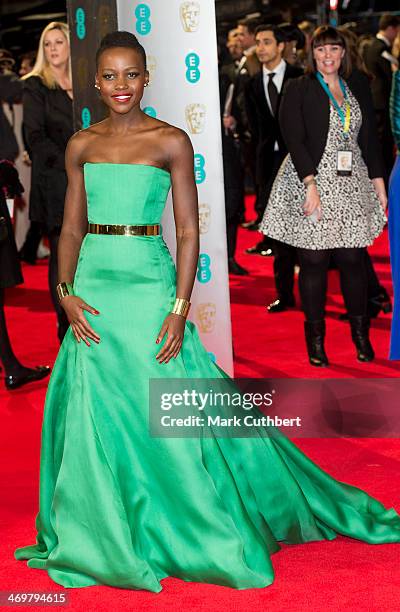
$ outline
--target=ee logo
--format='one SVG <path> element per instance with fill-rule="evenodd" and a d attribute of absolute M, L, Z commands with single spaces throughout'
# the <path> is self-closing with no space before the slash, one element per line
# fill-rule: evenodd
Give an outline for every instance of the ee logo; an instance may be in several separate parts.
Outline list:
<path fill-rule="evenodd" d="M 187 68 L 186 73 L 186 78 L 188 82 L 193 83 L 197 83 L 200 78 L 200 72 L 199 68 L 200 60 L 199 56 L 193 52 L 187 55 L 185 59 L 185 63 Z"/>
<path fill-rule="evenodd" d="M 194 157 L 194 168 L 195 180 L 196 184 L 198 184 L 203 183 L 206 177 L 206 173 L 204 169 L 205 163 L 205 159 L 203 155 L 199 154 L 195 154 Z"/>
<path fill-rule="evenodd" d="M 82 126 L 84 129 L 89 127 L 90 125 L 91 119 L 91 115 L 90 111 L 88 107 L 84 107 L 81 112 Z"/>
<path fill-rule="evenodd" d="M 150 15 L 151 15 L 150 7 L 146 4 L 138 4 L 135 10 L 136 22 L 136 30 L 138 34 L 142 35 L 146 35 L 150 33 L 151 29 Z"/>
<path fill-rule="evenodd" d="M 216 361 L 216 357 L 214 353 L 210 352 L 208 352 L 209 358 L 210 356 L 211 361 L 215 363 Z"/>
<path fill-rule="evenodd" d="M 144 113 L 151 117 L 155 118 L 157 117 L 157 113 L 155 109 L 156 108 L 154 108 L 150 106 L 146 106 L 143 110 Z"/>
<path fill-rule="evenodd" d="M 75 15 L 76 17 L 76 32 L 77 36 L 80 40 L 84 39 L 86 35 L 85 16 L 85 11 L 81 7 L 77 8 Z"/>
<path fill-rule="evenodd" d="M 210 281 L 211 277 L 211 272 L 210 268 L 211 260 L 208 254 L 204 253 L 199 254 L 197 277 L 197 280 L 202 283 L 206 283 Z"/>

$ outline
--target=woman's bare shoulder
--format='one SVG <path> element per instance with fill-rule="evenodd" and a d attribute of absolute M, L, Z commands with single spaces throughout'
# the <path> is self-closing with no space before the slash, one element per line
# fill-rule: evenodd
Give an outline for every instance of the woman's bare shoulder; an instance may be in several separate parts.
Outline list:
<path fill-rule="evenodd" d="M 192 149 L 191 141 L 188 135 L 184 130 L 166 122 L 159 122 L 160 124 L 157 130 L 157 137 L 170 152 L 186 151 Z"/>
<path fill-rule="evenodd" d="M 96 139 L 104 134 L 105 130 L 105 120 L 94 124 L 87 128 L 77 131 L 70 139 L 67 146 L 67 150 L 72 157 L 84 159 L 85 157 L 85 152 L 89 146 L 91 146 L 95 143 Z"/>

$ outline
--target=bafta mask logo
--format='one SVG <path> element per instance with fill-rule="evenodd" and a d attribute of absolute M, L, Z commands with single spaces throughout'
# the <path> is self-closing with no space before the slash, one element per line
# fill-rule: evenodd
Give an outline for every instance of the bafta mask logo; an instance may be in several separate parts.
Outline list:
<path fill-rule="evenodd" d="M 202 303 L 197 306 L 197 317 L 199 325 L 201 332 L 206 333 L 210 333 L 214 330 L 215 326 L 216 318 L 216 307 L 215 303 Z"/>
<path fill-rule="evenodd" d="M 198 30 L 200 17 L 200 4 L 195 1 L 186 1 L 181 4 L 180 9 L 180 15 L 182 26 L 185 32 L 195 32 Z"/>
<path fill-rule="evenodd" d="M 147 69 L 149 73 L 149 85 L 150 87 L 154 79 L 157 65 L 156 57 L 152 55 L 148 55 L 147 58 Z"/>
<path fill-rule="evenodd" d="M 199 230 L 200 234 L 204 234 L 209 231 L 211 214 L 211 209 L 209 205 L 204 203 L 199 203 Z"/>
<path fill-rule="evenodd" d="M 187 105 L 185 111 L 186 122 L 189 130 L 191 134 L 199 134 L 203 132 L 205 127 L 206 113 L 206 106 L 202 104 L 196 103 L 192 103 Z"/>

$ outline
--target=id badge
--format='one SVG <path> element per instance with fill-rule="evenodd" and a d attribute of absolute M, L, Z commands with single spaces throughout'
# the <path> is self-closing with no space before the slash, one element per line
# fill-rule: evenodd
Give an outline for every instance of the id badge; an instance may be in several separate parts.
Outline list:
<path fill-rule="evenodd" d="M 337 176 L 351 176 L 352 172 L 353 155 L 352 151 L 348 150 L 338 150 L 337 155 Z"/>

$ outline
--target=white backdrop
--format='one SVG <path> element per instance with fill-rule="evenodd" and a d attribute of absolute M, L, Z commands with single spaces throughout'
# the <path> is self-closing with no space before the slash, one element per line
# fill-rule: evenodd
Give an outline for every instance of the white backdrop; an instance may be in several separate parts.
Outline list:
<path fill-rule="evenodd" d="M 131 31 L 137 36 L 147 52 L 150 84 L 145 93 L 143 108 L 147 113 L 183 129 L 189 134 L 195 151 L 195 173 L 199 196 L 200 251 L 197 277 L 192 298 L 191 318 L 196 325 L 207 349 L 226 372 L 233 375 L 229 290 L 228 281 L 221 136 L 216 33 L 214 0 L 183 1 L 179 0 L 148 0 L 144 3 L 125 0 L 117 0 L 118 29 Z M 173 256 L 176 250 L 171 198 L 170 197 L 162 220 L 164 236 Z"/>

